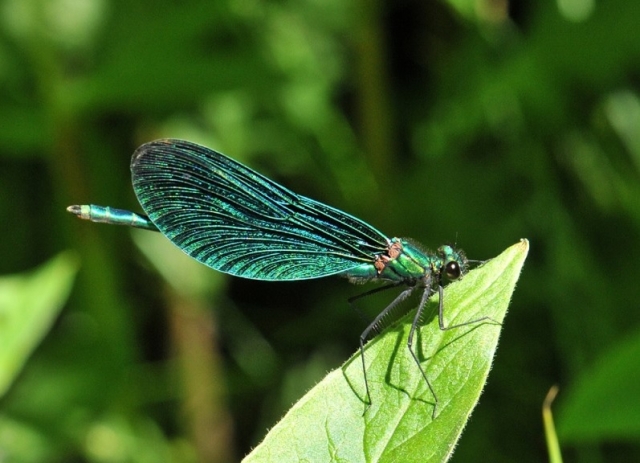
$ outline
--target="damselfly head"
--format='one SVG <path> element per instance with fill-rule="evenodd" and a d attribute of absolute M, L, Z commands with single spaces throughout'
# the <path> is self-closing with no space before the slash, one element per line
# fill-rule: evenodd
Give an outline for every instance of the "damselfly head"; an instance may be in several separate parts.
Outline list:
<path fill-rule="evenodd" d="M 440 268 L 441 272 L 450 280 L 457 280 L 467 272 L 468 268 L 468 261 L 463 251 L 462 250 L 458 250 L 448 245 L 439 246 L 437 253 L 441 260 L 442 264 Z"/>

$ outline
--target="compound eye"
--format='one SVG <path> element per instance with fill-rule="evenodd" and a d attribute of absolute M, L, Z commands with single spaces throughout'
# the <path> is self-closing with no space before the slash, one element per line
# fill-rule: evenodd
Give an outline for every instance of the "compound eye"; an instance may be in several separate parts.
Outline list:
<path fill-rule="evenodd" d="M 459 278 L 461 274 L 461 270 L 459 265 L 458 263 L 454 261 L 449 261 L 445 266 L 445 273 L 447 277 L 451 280 L 455 280 Z"/>

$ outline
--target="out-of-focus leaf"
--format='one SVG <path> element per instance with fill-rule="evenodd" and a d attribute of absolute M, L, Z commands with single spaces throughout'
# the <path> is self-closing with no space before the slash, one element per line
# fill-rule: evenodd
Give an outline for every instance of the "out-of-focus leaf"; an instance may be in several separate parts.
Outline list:
<path fill-rule="evenodd" d="M 0 396 L 4 394 L 22 368 L 31 353 L 48 331 L 53 321 L 67 300 L 78 266 L 77 260 L 69 251 L 60 254 L 34 271 L 20 275 L 0 277 L 0 347 Z"/>
<path fill-rule="evenodd" d="M 600 442 L 610 440 L 630 439 L 635 442 L 640 436 L 640 396 L 637 389 L 640 384 L 640 369 L 637 362 L 640 357 L 640 330 L 630 337 L 616 344 L 601 357 L 593 368 L 583 373 L 572 388 L 567 390 L 566 399 L 559 415 L 558 427 L 562 442 Z"/>

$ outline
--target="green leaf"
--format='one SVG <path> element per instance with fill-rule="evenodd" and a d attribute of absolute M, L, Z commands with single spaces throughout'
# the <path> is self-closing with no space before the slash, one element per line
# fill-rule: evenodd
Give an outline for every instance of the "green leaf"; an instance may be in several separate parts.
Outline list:
<path fill-rule="evenodd" d="M 640 354 L 640 331 L 636 330 L 633 334 L 615 344 L 602 355 L 590 370 L 585 371 L 572 387 L 568 389 L 559 414 L 558 425 L 559 434 L 563 443 L 615 441 L 625 440 L 636 442 L 640 436 L 640 395 L 637 388 L 640 383 L 640 370 L 637 365 Z"/>
<path fill-rule="evenodd" d="M 497 345 L 501 326 L 490 322 L 469 325 L 446 331 L 439 330 L 437 316 L 437 300 L 431 300 L 429 309 L 432 315 L 418 333 L 416 347 L 424 369 L 438 396 L 438 410 L 436 418 L 432 419 L 434 400 L 407 349 L 406 344 L 413 313 L 367 344 L 365 355 L 372 402 L 365 414 L 365 394 L 359 352 L 341 368 L 333 371 L 299 401 L 269 433 L 264 440 L 244 461 L 248 462 L 314 462 L 335 461 L 352 463 L 369 461 L 406 462 L 440 462 L 449 458 L 467 420 L 478 400 L 486 380 Z M 528 251 L 528 240 L 522 241 L 446 288 L 444 295 L 445 325 L 453 325 L 487 316 L 499 322 L 503 320 L 513 291 Z"/>
<path fill-rule="evenodd" d="M 69 253 L 61 253 L 34 271 L 25 274 L 0 277 L 0 347 L 0 397 L 4 394 L 20 371 L 31 353 L 48 331 L 51 325 L 66 301 L 78 266 L 75 258 Z"/>

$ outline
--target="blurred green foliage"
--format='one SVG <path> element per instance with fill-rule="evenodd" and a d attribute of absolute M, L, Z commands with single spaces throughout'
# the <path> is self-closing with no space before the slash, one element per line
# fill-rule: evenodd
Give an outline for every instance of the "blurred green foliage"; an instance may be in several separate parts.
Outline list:
<path fill-rule="evenodd" d="M 0 448 L 5 461 L 235 461 L 248 452 L 298 397 L 355 351 L 362 326 L 345 301 L 360 290 L 337 278 L 295 283 L 263 283 L 225 277 L 211 271 L 185 290 L 157 263 L 143 257 L 126 229 L 83 223 L 63 212 L 66 205 L 90 202 L 138 210 L 129 179 L 129 157 L 138 144 L 163 136 L 186 138 L 220 150 L 295 190 L 358 216 L 391 236 L 410 236 L 430 247 L 455 240 L 474 259 L 488 259 L 522 237 L 530 238 L 531 252 L 512 304 L 489 383 L 452 460 L 541 462 L 546 456 L 540 408 L 549 386 L 560 384 L 555 416 L 567 461 L 640 461 L 639 435 L 640 397 L 636 350 L 640 339 L 637 285 L 640 256 L 640 3 L 624 1 L 563 0 L 536 2 L 455 1 L 347 2 L 335 0 L 128 2 L 121 0 L 3 0 L 0 4 L 0 208 L 2 231 L 0 273 L 10 275 L 35 267 L 64 249 L 77 248 L 82 267 L 68 304 L 0 403 Z M 371 313 L 385 305 L 385 295 L 366 301 Z"/>

